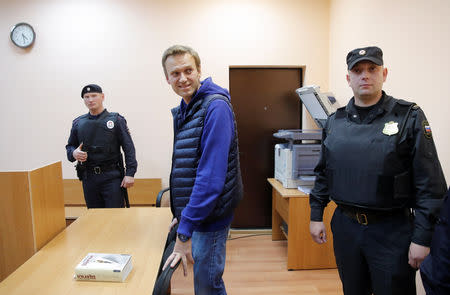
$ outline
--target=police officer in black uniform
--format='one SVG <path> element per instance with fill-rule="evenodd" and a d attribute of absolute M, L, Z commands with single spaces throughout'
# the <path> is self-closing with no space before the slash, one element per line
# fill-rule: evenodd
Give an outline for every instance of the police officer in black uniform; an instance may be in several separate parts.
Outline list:
<path fill-rule="evenodd" d="M 109 112 L 103 107 L 104 95 L 100 86 L 92 84 L 83 87 L 81 96 L 90 112 L 77 118 L 73 121 L 68 143 L 66 147 L 68 160 L 72 162 L 77 161 L 77 175 L 82 182 L 85 200 L 88 208 L 117 208 L 124 207 L 125 202 L 128 207 L 128 199 L 126 188 L 133 186 L 137 165 L 135 154 L 135 149 L 125 118 L 117 113 Z M 125 155 L 126 171 L 122 161 L 121 146 Z"/>
<path fill-rule="evenodd" d="M 380 294 L 415 294 L 415 271 L 428 253 L 434 224 L 447 188 L 432 136 L 431 130 L 423 111 L 415 104 L 388 96 L 381 88 L 387 77 L 387 69 L 383 67 L 382 51 L 378 46 L 354 49 L 347 56 L 348 73 L 347 80 L 354 94 L 348 105 L 339 109 L 329 118 L 323 131 L 321 158 L 315 170 L 317 178 L 310 195 L 311 217 L 310 230 L 313 240 L 320 244 L 326 242 L 325 226 L 322 220 L 323 210 L 331 199 L 337 204 L 331 223 L 336 260 L 345 295 Z"/>

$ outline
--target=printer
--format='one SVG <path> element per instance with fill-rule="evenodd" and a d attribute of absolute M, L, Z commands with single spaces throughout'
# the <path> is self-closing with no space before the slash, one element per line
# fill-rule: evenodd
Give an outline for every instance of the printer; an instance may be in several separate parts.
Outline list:
<path fill-rule="evenodd" d="M 313 186 L 315 178 L 314 173 L 314 169 L 318 162 L 320 157 L 322 130 L 328 117 L 328 116 L 335 112 L 339 106 L 333 94 L 320 92 L 320 86 L 307 86 L 297 89 L 296 92 L 317 125 L 321 129 L 313 130 L 298 129 L 290 130 L 280 130 L 272 136 L 285 140 L 288 142 L 275 145 L 275 179 L 279 180 L 285 188 L 298 188 L 299 186 L 307 189 Z"/>

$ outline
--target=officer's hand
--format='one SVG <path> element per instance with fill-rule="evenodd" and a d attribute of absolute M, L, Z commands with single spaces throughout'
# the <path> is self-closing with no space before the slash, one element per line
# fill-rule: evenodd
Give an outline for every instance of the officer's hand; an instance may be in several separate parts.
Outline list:
<path fill-rule="evenodd" d="M 177 237 L 173 253 L 167 259 L 165 265 L 164 263 L 163 270 L 164 270 L 170 265 L 173 269 L 178 262 L 181 258 L 182 261 L 184 276 L 187 276 L 187 263 L 188 261 L 194 265 L 194 261 L 192 255 L 192 244 L 191 239 L 183 243 Z"/>
<path fill-rule="evenodd" d="M 124 177 L 121 183 L 121 187 L 128 188 L 133 186 L 134 184 L 134 177 L 128 176 L 124 176 Z"/>
<path fill-rule="evenodd" d="M 412 242 L 411 242 L 409 250 L 409 254 L 408 257 L 409 261 L 407 262 L 415 269 L 419 269 L 420 265 L 425 258 L 429 253 L 430 252 L 430 248 L 428 247 L 419 245 Z"/>
<path fill-rule="evenodd" d="M 78 148 L 73 151 L 73 156 L 77 161 L 84 162 L 87 160 L 87 152 L 83 152 L 82 149 L 83 143 L 81 143 Z"/>
<path fill-rule="evenodd" d="M 175 227 L 178 222 L 177 218 L 176 217 L 174 218 L 173 219 L 170 225 L 169 226 L 169 233 L 173 228 L 174 227 Z"/>
<path fill-rule="evenodd" d="M 326 232 L 325 227 L 323 222 L 311 221 L 310 222 L 310 233 L 312 238 L 316 243 L 321 244 L 326 242 Z"/>

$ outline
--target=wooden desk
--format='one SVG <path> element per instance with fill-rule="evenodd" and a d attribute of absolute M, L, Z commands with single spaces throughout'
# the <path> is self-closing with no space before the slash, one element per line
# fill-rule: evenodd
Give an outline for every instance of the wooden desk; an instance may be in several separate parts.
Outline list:
<path fill-rule="evenodd" d="M 39 251 L 8 277 L 0 285 L 0 295 L 76 295 L 137 294 L 151 294 L 159 267 L 167 235 L 168 226 L 171 220 L 170 208 L 159 208 L 141 207 L 143 208 L 111 209 L 90 209 Z M 124 253 L 132 255 L 133 269 L 124 283 L 77 281 L 73 279 L 74 268 L 88 252 L 115 253 Z"/>
<path fill-rule="evenodd" d="M 331 201 L 325 210 L 324 219 L 327 231 L 327 243 L 320 245 L 314 242 L 310 236 L 309 227 L 310 215 L 309 196 L 296 189 L 285 189 L 280 182 L 275 179 L 271 178 L 267 180 L 272 186 L 272 241 L 288 239 L 288 251 L 287 270 L 306 269 L 312 269 L 335 268 L 336 266 L 333 250 L 333 243 L 330 222 L 336 205 Z M 288 235 L 281 228 L 282 220 L 288 225 Z"/>

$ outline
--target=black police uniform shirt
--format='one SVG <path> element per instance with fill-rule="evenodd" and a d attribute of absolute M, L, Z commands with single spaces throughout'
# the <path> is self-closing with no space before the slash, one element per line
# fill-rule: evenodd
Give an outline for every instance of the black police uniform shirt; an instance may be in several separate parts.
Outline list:
<path fill-rule="evenodd" d="M 380 166 L 382 171 L 386 167 L 391 170 L 398 168 L 392 166 L 401 165 L 407 167 L 411 183 L 410 193 L 398 205 L 415 209 L 415 217 L 412 241 L 420 245 L 429 246 L 435 218 L 438 214 L 447 188 L 445 180 L 428 123 L 423 112 L 418 106 L 411 108 L 410 114 L 406 119 L 403 131 L 399 130 L 391 136 L 382 133 L 384 128 L 361 135 L 347 134 L 340 141 L 354 142 L 351 152 L 343 153 L 343 161 L 352 162 L 351 169 L 359 169 L 367 171 L 373 168 L 374 172 L 379 172 L 373 167 L 368 167 L 369 158 L 373 158 L 372 155 L 378 153 L 383 157 L 383 153 L 387 153 L 384 159 L 374 164 Z M 382 98 L 362 121 L 354 104 L 354 98 L 352 98 L 346 107 L 339 110 L 328 119 L 323 132 L 321 156 L 318 164 L 315 169 L 316 179 L 314 187 L 310 195 L 311 221 L 322 221 L 323 211 L 325 207 L 331 199 L 338 204 L 373 209 L 389 210 L 390 203 L 383 208 L 372 207 L 372 203 L 365 203 L 365 198 L 371 198 L 365 193 L 367 188 L 356 180 L 349 180 L 352 184 L 344 188 L 346 193 L 339 192 L 339 197 L 333 196 L 330 175 L 330 158 L 334 149 L 341 148 L 335 146 L 329 147 L 327 141 L 328 132 L 333 132 L 333 129 L 348 130 L 355 126 L 366 124 L 390 125 L 386 120 L 393 105 L 399 101 L 388 95 L 383 91 Z M 335 117 L 337 112 L 345 112 L 346 120 L 339 120 L 340 123 L 336 123 Z M 398 129 L 404 118 L 399 118 L 398 122 Z M 386 187 L 382 185 L 379 189 L 388 191 Z M 413 105 L 404 100 L 399 103 Z M 335 124 L 348 124 L 345 126 L 332 126 Z M 357 175 L 354 171 L 346 171 L 350 174 Z M 389 161 L 389 157 L 394 158 L 398 161 Z M 354 196 L 349 201 L 349 196 Z"/>
<path fill-rule="evenodd" d="M 114 128 L 116 132 L 119 143 L 121 145 L 125 155 L 125 159 L 126 169 L 125 175 L 128 176 L 134 177 L 137 169 L 137 163 L 135 155 L 135 148 L 128 128 L 127 123 L 125 118 L 119 114 L 117 118 L 117 123 Z M 73 120 L 72 126 L 69 137 L 67 146 L 66 144 L 67 157 L 69 161 L 73 162 L 76 160 L 73 156 L 73 152 L 80 144 L 77 133 L 78 121 L 81 116 Z M 106 109 L 100 114 L 95 116 L 88 113 L 88 118 L 94 120 L 98 119 L 106 111 Z M 88 156 L 89 159 L 89 153 Z"/>

